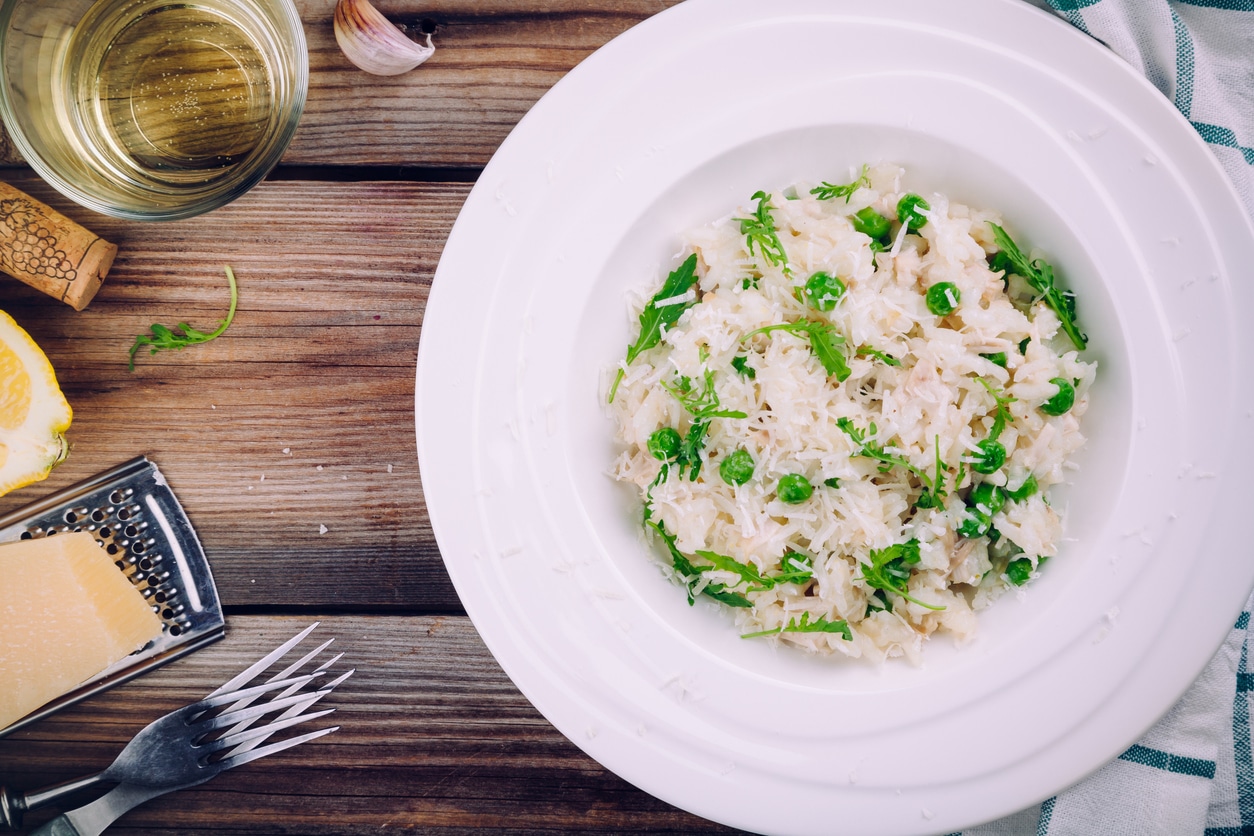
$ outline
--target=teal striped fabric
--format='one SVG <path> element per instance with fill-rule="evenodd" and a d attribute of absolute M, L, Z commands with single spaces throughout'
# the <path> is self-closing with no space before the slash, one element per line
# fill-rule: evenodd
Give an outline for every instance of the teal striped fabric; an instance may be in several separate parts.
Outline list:
<path fill-rule="evenodd" d="M 1176 107 L 1212 149 L 1248 210 L 1254 216 L 1254 0 L 1041 0 L 1035 5 L 1048 5 L 1056 14 L 1106 45 L 1147 77 Z"/>
<path fill-rule="evenodd" d="M 1254 754 L 1250 726 L 1254 671 L 1251 660 L 1253 598 L 1219 652 L 1182 700 L 1138 743 L 1088 779 L 1029 810 L 952 836 L 1254 836 Z M 1249 213 L 1254 217 L 1254 0 L 1026 0 L 1052 12 L 1104 44 L 1141 73 L 1175 106 L 1215 154 Z"/>
<path fill-rule="evenodd" d="M 1254 669 L 1248 666 L 1252 639 L 1249 604 L 1233 627 L 1223 647 L 1184 698 L 1140 741 L 1088 779 L 1027 811 L 950 836 L 1221 836 L 1254 836 L 1254 760 L 1251 753 L 1249 697 L 1254 689 Z"/>

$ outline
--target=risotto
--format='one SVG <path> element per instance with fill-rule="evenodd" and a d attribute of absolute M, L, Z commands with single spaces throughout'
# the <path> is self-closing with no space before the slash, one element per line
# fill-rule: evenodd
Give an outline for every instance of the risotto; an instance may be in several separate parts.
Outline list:
<path fill-rule="evenodd" d="M 622 363 L 607 374 L 607 401 L 623 448 L 611 475 L 638 487 L 644 525 L 663 570 L 694 601 L 706 597 L 734 611 L 741 636 L 787 642 L 811 651 L 869 658 L 918 657 L 926 638 L 941 629 L 961 640 L 974 634 L 977 612 L 1003 592 L 1029 583 L 1057 551 L 1063 522 L 1048 493 L 1070 471 L 1069 457 L 1085 443 L 1079 427 L 1097 366 L 1080 358 L 1087 339 L 1077 326 L 1074 296 L 1058 287 L 1048 262 L 1025 255 L 992 212 L 902 190 L 903 169 L 884 164 L 863 171 L 851 183 L 802 183 L 770 193 L 759 192 L 737 213 L 685 234 L 676 267 L 662 281 L 630 299 L 629 314 L 638 335 Z"/>

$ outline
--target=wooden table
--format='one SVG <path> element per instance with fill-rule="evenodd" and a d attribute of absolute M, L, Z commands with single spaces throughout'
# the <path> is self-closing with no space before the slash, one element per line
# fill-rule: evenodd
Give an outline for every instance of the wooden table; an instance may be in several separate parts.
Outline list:
<path fill-rule="evenodd" d="M 7 279 L 0 282 L 0 305 L 33 335 L 52 361 L 75 412 L 71 456 L 47 481 L 0 498 L 3 513 L 143 453 L 165 472 L 203 540 L 227 614 L 226 640 L 0 741 L 0 784 L 26 789 L 104 768 L 136 730 L 167 711 L 199 698 L 301 627 L 317 619 L 358 671 L 333 697 L 342 730 L 324 740 L 236 769 L 198 788 L 160 798 L 126 815 L 109 833 L 337 833 L 729 832 L 658 801 L 604 770 L 549 725 L 510 682 L 481 643 L 448 578 L 425 509 L 416 456 L 413 405 L 415 366 L 424 307 L 442 245 L 478 173 L 520 117 L 558 79 L 597 47 L 675 0 L 379 0 L 380 10 L 415 29 L 433 30 L 438 52 L 427 64 L 402 77 L 376 78 L 351 68 L 333 41 L 333 0 L 298 0 L 310 46 L 311 83 L 305 116 L 283 164 L 251 194 L 205 217 L 169 224 L 129 224 L 81 210 L 41 185 L 0 137 L 1 176 L 121 246 L 118 260 L 94 303 L 82 313 Z M 230 264 L 239 278 L 239 312 L 223 338 L 179 352 L 140 356 L 134 373 L 126 371 L 128 347 L 154 322 L 214 328 L 229 302 L 222 266 Z"/>

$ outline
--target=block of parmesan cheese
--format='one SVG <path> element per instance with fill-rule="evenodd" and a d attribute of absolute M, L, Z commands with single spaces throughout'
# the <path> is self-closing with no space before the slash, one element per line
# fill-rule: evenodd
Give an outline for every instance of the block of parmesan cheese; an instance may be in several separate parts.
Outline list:
<path fill-rule="evenodd" d="M 152 608 L 90 533 L 78 532 L 0 545 L 0 684 L 0 728 L 4 728 L 34 710 L 94 677 L 161 634 L 163 625 Z"/>

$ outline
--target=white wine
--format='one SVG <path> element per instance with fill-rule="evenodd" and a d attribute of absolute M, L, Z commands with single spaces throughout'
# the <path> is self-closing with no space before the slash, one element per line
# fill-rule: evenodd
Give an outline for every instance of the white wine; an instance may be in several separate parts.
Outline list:
<path fill-rule="evenodd" d="M 293 138 L 304 107 L 308 83 L 308 59 L 303 24 L 292 0 L 0 0 L 0 116 L 21 155 L 55 188 L 86 207 L 115 216 L 141 220 L 168 220 L 190 217 L 222 206 L 251 189 L 277 164 Z"/>
<path fill-rule="evenodd" d="M 266 41 L 273 39 L 265 20 L 252 11 L 253 4 L 234 0 L 140 0 L 122 3 L 100 0 L 81 18 L 67 44 L 61 78 L 63 127 L 85 162 L 116 182 L 170 188 L 199 188 L 226 175 L 265 142 L 275 115 L 273 69 L 267 59 Z"/>

